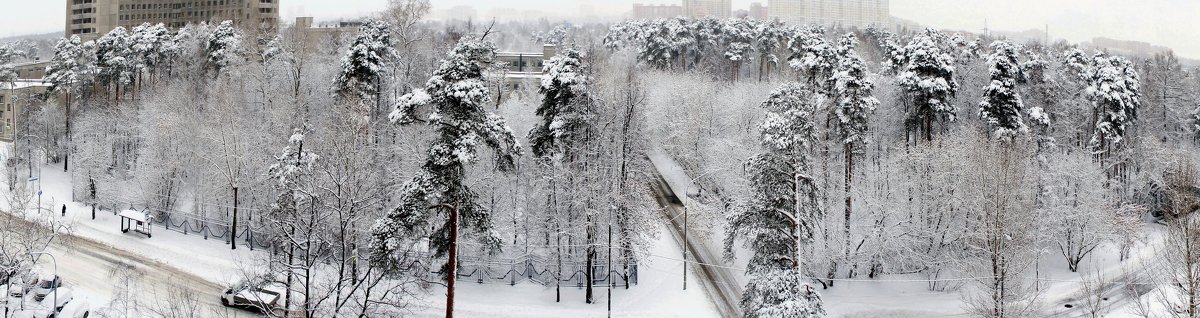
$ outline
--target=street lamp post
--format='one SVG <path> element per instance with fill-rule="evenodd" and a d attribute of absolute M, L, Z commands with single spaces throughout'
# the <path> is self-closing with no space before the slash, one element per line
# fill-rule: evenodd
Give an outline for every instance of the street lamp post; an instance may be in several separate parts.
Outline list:
<path fill-rule="evenodd" d="M 57 292 L 58 288 L 54 279 L 55 278 L 58 278 L 57 263 L 56 259 L 52 254 L 45 252 L 30 252 L 30 255 L 45 255 L 51 258 L 54 270 L 54 277 L 51 281 L 51 287 L 53 287 L 54 296 L 51 310 L 53 311 L 58 305 L 57 298 Z"/>
<path fill-rule="evenodd" d="M 36 181 L 37 183 L 37 190 L 38 202 L 37 209 L 39 213 L 39 215 L 42 209 L 42 192 L 41 185 L 40 176 L 35 176 L 31 176 L 28 181 L 28 182 L 32 183 Z M 39 170 L 39 175 L 40 175 L 40 171 Z"/>
<path fill-rule="evenodd" d="M 720 168 L 705 172 L 690 180 L 685 186 L 684 197 L 681 201 L 683 208 L 684 219 L 683 224 L 684 249 L 683 254 L 683 290 L 686 290 L 687 286 L 687 268 L 688 256 L 690 249 L 688 230 L 688 208 L 686 200 L 690 197 L 690 185 L 700 179 L 709 174 L 720 171 L 725 170 L 725 168 Z"/>

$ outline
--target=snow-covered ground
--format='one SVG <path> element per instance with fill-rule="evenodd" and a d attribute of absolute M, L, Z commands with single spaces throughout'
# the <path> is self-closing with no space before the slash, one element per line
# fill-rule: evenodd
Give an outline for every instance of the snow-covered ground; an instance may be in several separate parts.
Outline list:
<path fill-rule="evenodd" d="M 669 235 L 660 235 L 649 257 L 639 264 L 639 284 L 631 286 L 627 291 L 622 285 L 612 290 L 612 317 L 719 317 L 717 310 L 703 290 L 697 286 L 682 291 L 682 262 L 678 261 L 681 246 Z M 562 302 L 555 302 L 555 287 L 527 283 L 514 286 L 504 285 L 483 285 L 461 280 L 457 286 L 454 315 L 466 317 L 607 317 L 608 289 L 594 288 L 595 304 L 585 304 L 585 290 L 574 286 L 562 286 Z M 418 310 L 418 317 L 444 317 L 445 288 L 436 288 L 421 303 L 427 306 Z M 689 280 L 696 280 L 695 271 L 688 271 Z"/>
<path fill-rule="evenodd" d="M 70 175 L 62 171 L 61 166 L 46 165 L 41 172 L 42 203 L 58 218 L 63 204 L 69 209 L 65 217 L 75 235 L 159 262 L 218 284 L 236 282 L 243 272 L 242 266 L 262 251 L 253 251 L 241 244 L 237 250 L 231 250 L 227 242 L 191 234 L 187 235 L 155 225 L 151 239 L 136 233 L 120 233 L 118 216 L 112 211 L 98 211 L 96 220 L 92 220 L 90 207 L 77 202 L 64 202 L 71 197 Z M 612 291 L 612 315 L 616 317 L 719 317 L 718 311 L 701 288 L 682 289 L 682 264 L 678 259 L 681 245 L 668 235 L 660 235 L 648 259 L 639 265 L 639 283 L 626 290 L 622 286 Z M 531 283 L 512 285 L 484 285 L 462 281 L 456 293 L 456 315 L 464 317 L 607 317 L 608 289 L 595 288 L 595 304 L 584 304 L 584 289 L 571 286 L 562 287 L 562 302 L 555 302 L 555 289 Z M 417 301 L 414 313 L 422 317 L 444 316 L 445 289 L 436 286 Z M 101 287 L 93 291 L 85 291 L 93 305 L 108 303 L 113 291 Z M 689 272 L 689 279 L 696 280 L 694 272 Z"/>
<path fill-rule="evenodd" d="M 969 315 L 959 290 L 929 291 L 923 275 L 882 275 L 877 278 L 836 282 L 835 287 L 821 291 L 825 308 L 832 317 L 949 317 Z M 1162 247 L 1165 229 L 1161 225 L 1145 224 L 1146 239 L 1133 248 L 1131 258 L 1121 262 L 1116 245 L 1104 245 L 1086 258 L 1078 273 L 1069 272 L 1064 258 L 1055 251 L 1048 251 L 1038 263 L 1036 277 L 1039 281 L 1041 308 L 1057 308 L 1069 302 L 1078 307 L 1078 297 L 1085 280 L 1093 280 L 1097 272 L 1107 281 L 1119 281 L 1128 273 L 1144 268 Z M 672 157 L 661 150 L 653 150 L 649 155 L 656 168 L 670 186 L 680 193 L 685 187 L 692 196 L 696 195 L 695 186 L 687 172 Z M 714 224 L 692 224 L 700 228 L 709 230 L 702 237 L 707 248 L 718 248 L 725 237 L 721 218 L 709 216 L 693 222 L 719 221 Z M 1105 311 L 1107 317 L 1138 317 L 1135 305 L 1130 301 Z M 1165 306 L 1161 304 L 1162 293 L 1153 291 L 1141 297 L 1140 301 L 1150 305 L 1153 312 L 1167 312 Z M 747 253 L 742 249 L 737 249 L 738 260 L 724 266 L 744 269 Z M 747 281 L 742 270 L 734 270 L 738 284 L 744 285 Z M 716 213 L 701 210 L 702 206 L 689 199 L 685 199 L 694 211 Z"/>
<path fill-rule="evenodd" d="M 67 219 L 74 234 L 118 249 L 154 260 L 218 284 L 236 281 L 243 271 L 238 266 L 258 254 L 243 245 L 232 251 L 224 241 L 183 234 L 156 226 L 152 238 L 132 233 L 121 233 L 113 211 L 99 211 L 95 220 L 90 219 L 90 206 L 67 201 Z M 930 292 L 917 275 L 885 275 L 870 281 L 841 281 L 833 288 L 821 291 L 828 313 L 833 317 L 938 317 L 963 315 L 966 311 L 958 291 Z M 640 265 L 639 284 L 628 289 L 619 288 L 612 290 L 613 317 L 717 317 L 718 311 L 702 288 L 681 289 L 682 264 L 679 260 L 680 245 L 671 235 L 660 235 L 649 257 Z M 562 302 L 555 302 L 555 288 L 528 283 L 509 285 L 483 285 L 464 281 L 459 284 L 456 300 L 456 314 L 465 317 L 607 317 L 608 289 L 596 288 L 595 304 L 584 304 L 584 289 L 571 286 L 562 287 Z M 1041 262 L 1038 275 L 1045 283 L 1042 298 L 1049 308 L 1056 301 L 1073 297 L 1079 290 L 1086 273 L 1070 273 L 1059 255 L 1049 253 Z M 1152 256 L 1157 248 L 1152 242 L 1136 248 L 1133 260 L 1118 262 L 1114 246 L 1104 246 L 1084 263 L 1084 271 L 1094 274 L 1097 270 L 1112 280 Z M 70 198 L 69 174 L 63 172 L 60 166 L 44 166 L 41 177 L 42 202 L 57 217 L 65 199 Z M 673 188 L 693 188 L 690 177 L 668 156 L 656 151 L 651 156 L 657 167 Z M 421 297 L 413 311 L 419 317 L 434 317 L 444 315 L 444 288 L 435 288 Z M 694 222 L 709 222 L 705 248 L 719 249 L 724 232 L 718 217 Z M 93 305 L 106 303 L 112 292 L 104 290 L 77 290 L 74 294 L 86 296 Z M 1134 316 L 1133 304 L 1125 304 L 1108 312 L 1111 317 Z M 744 266 L 745 254 L 739 260 L 725 266 L 733 267 L 739 285 L 746 284 L 740 268 Z M 1161 241 L 1161 227 L 1147 224 L 1148 242 Z M 1157 304 L 1161 294 L 1152 292 L 1142 297 L 1148 303 Z M 689 280 L 699 279 L 689 271 Z"/>
<path fill-rule="evenodd" d="M 120 232 L 120 218 L 111 210 L 97 210 L 95 221 L 91 219 L 91 207 L 78 202 L 67 202 L 71 197 L 70 175 L 62 170 L 61 165 L 45 165 L 41 173 L 42 200 L 45 206 L 53 212 L 61 212 L 62 205 L 66 204 L 68 212 L 65 217 L 72 226 L 71 231 L 76 235 L 170 265 L 213 282 L 235 283 L 243 270 L 238 267 L 238 261 L 253 259 L 258 251 L 252 251 L 244 245 L 239 245 L 237 250 L 232 250 L 226 241 L 215 239 L 204 239 L 202 235 L 184 234 L 158 226 L 153 227 L 151 239 L 135 232 L 124 233 Z M 50 213 L 60 217 L 61 213 Z"/>

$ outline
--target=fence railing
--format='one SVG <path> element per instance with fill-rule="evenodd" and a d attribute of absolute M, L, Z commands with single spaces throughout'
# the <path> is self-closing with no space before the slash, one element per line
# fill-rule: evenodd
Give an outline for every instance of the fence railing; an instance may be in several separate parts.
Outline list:
<path fill-rule="evenodd" d="M 513 285 L 526 282 L 547 286 L 558 285 L 581 287 L 587 285 L 587 265 L 576 260 L 563 260 L 560 271 L 557 259 L 550 260 L 538 255 L 524 254 L 510 257 L 487 258 L 468 256 L 459 256 L 457 276 L 460 281 L 482 284 L 504 284 Z M 188 235 L 199 235 L 206 239 L 218 239 L 249 247 L 266 249 L 273 247 L 273 239 L 264 232 L 256 231 L 247 226 L 240 229 L 231 239 L 229 223 L 225 221 L 196 215 L 191 213 L 148 208 L 154 217 L 152 223 L 161 226 L 165 229 Z M 591 286 L 608 286 L 612 287 L 636 285 L 638 281 L 638 266 L 636 262 L 614 261 L 613 268 L 608 268 L 608 261 L 602 257 L 598 257 L 590 267 L 592 275 Z M 445 259 L 436 259 L 429 255 L 414 255 L 405 256 L 414 265 L 433 269 L 430 265 L 436 262 L 444 263 Z M 437 275 L 435 268 L 429 275 Z"/>
<path fill-rule="evenodd" d="M 514 285 L 525 282 L 536 283 L 544 286 L 561 285 L 583 287 L 589 284 L 587 277 L 588 266 L 581 262 L 564 260 L 560 272 L 557 260 L 547 260 L 540 256 L 527 254 L 505 259 L 488 259 L 472 257 L 459 257 L 457 276 L 460 281 L 482 284 L 503 284 Z M 638 264 L 632 262 L 616 264 L 610 269 L 603 258 L 597 258 L 590 268 L 592 275 L 591 286 L 611 286 L 609 287 L 637 285 Z"/>

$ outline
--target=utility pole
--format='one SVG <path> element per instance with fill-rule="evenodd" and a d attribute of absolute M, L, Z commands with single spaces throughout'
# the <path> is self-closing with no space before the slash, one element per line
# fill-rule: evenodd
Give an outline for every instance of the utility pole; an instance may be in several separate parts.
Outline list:
<path fill-rule="evenodd" d="M 54 291 L 53 302 L 53 306 L 58 306 L 57 297 L 58 293 L 57 292 L 58 290 L 57 279 L 59 279 L 58 275 L 56 258 L 51 254 L 47 252 L 30 252 L 31 256 L 34 255 L 45 255 L 50 257 L 53 264 L 55 274 L 51 281 L 51 286 Z M 22 306 L 24 305 L 24 301 L 22 301 Z M 54 230 L 57 231 L 57 229 Z"/>
<path fill-rule="evenodd" d="M 1048 46 L 1050 42 L 1050 39 L 1049 28 L 1048 24 L 1045 24 L 1045 40 L 1044 45 Z"/>
<path fill-rule="evenodd" d="M 607 300 L 608 314 L 607 318 L 611 318 L 612 308 L 612 290 L 615 286 L 612 276 L 613 271 L 612 268 L 612 212 L 609 208 L 608 236 L 608 257 L 606 269 L 608 273 L 606 273 L 608 284 L 608 298 Z"/>
<path fill-rule="evenodd" d="M 684 219 L 683 234 L 684 247 L 683 245 L 683 290 L 686 290 L 687 284 L 687 274 L 688 256 L 690 249 L 688 230 L 688 210 L 687 201 L 689 197 L 690 185 L 696 182 L 700 179 L 709 174 L 724 170 L 724 168 L 720 168 L 705 172 L 692 179 L 685 185 L 685 189 L 681 203 L 683 206 Z M 700 194 L 698 191 L 698 197 Z"/>
<path fill-rule="evenodd" d="M 96 189 L 95 182 L 93 178 L 89 177 L 89 184 L 91 199 L 91 216 L 92 220 L 96 220 Z"/>
<path fill-rule="evenodd" d="M 683 290 L 688 290 L 688 187 L 684 187 L 683 196 Z"/>

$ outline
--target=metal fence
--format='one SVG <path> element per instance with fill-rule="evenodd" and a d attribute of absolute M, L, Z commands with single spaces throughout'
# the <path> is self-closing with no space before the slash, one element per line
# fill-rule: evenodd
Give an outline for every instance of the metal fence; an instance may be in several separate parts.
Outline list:
<path fill-rule="evenodd" d="M 161 226 L 165 229 L 188 235 L 200 235 L 206 240 L 211 238 L 239 244 L 253 249 L 258 248 L 269 248 L 273 245 L 269 236 L 262 232 L 253 230 L 248 226 L 240 226 L 236 234 L 231 236 L 230 224 L 226 221 L 201 216 L 191 213 L 179 211 L 173 211 L 151 208 L 140 209 L 153 216 L 151 224 Z M 121 208 L 112 208 L 115 215 Z M 247 224 L 251 223 L 247 220 L 239 220 Z"/>
<path fill-rule="evenodd" d="M 502 284 L 515 285 L 519 283 L 534 283 L 546 286 L 560 285 L 582 287 L 587 283 L 587 265 L 582 262 L 567 260 L 563 260 L 560 275 L 558 260 L 531 254 L 524 254 L 513 257 L 486 258 L 460 255 L 457 263 L 459 268 L 456 274 L 460 281 L 484 284 Z M 265 249 L 273 247 L 273 240 L 269 235 L 252 229 L 248 226 L 241 228 L 231 239 L 229 222 L 201 216 L 185 212 L 146 208 L 154 217 L 151 222 L 166 229 L 187 235 L 199 235 L 206 239 L 216 239 L 228 242 L 232 241 L 251 249 L 260 248 Z M 608 286 L 612 287 L 636 285 L 638 281 L 638 266 L 636 262 L 614 261 L 613 268 L 608 268 L 607 258 L 597 257 L 591 267 L 592 277 L 591 286 Z M 429 255 L 408 255 L 407 258 L 415 265 L 429 265 L 437 261 L 444 264 L 445 259 L 436 259 Z M 437 275 L 436 269 L 429 275 Z"/>
<path fill-rule="evenodd" d="M 559 274 L 557 260 L 548 260 L 536 255 L 525 254 L 514 258 L 504 259 L 487 259 L 471 257 L 459 257 L 457 277 L 462 281 L 471 281 L 481 284 L 504 284 L 513 285 L 524 282 L 529 282 L 547 286 L 555 285 L 561 281 L 562 285 L 581 287 L 587 285 L 587 265 L 581 262 L 563 260 L 561 275 Z M 616 264 L 610 270 L 604 258 L 597 258 L 591 266 L 592 286 L 611 286 L 609 287 L 637 285 L 638 268 L 636 263 Z"/>

